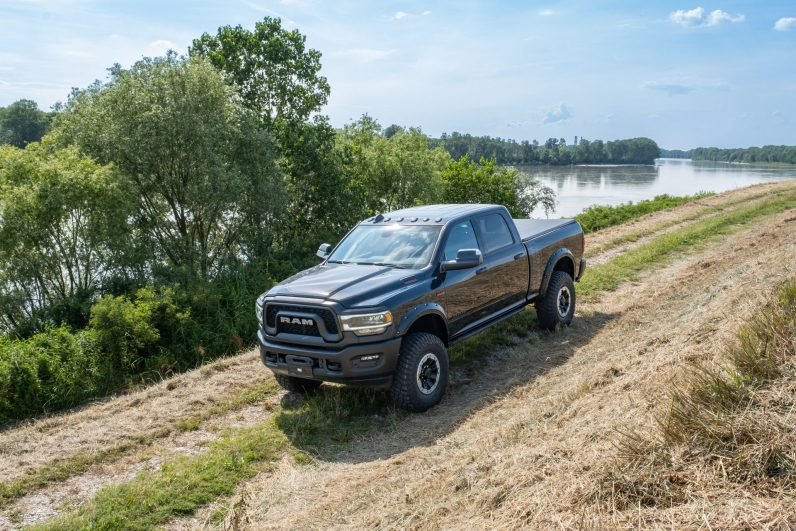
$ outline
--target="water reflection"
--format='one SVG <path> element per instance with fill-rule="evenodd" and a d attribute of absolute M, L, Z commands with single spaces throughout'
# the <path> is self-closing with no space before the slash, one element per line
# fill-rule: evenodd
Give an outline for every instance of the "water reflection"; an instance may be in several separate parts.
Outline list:
<path fill-rule="evenodd" d="M 558 205 L 555 213 L 551 217 L 572 216 L 582 211 L 585 207 L 595 204 L 610 205 L 651 198 L 660 194 L 683 195 L 706 191 L 720 192 L 757 183 L 792 179 L 796 179 L 796 167 L 767 167 L 744 164 L 735 164 L 704 162 L 694 162 L 683 159 L 658 159 L 655 165 L 647 166 L 569 166 L 563 167 L 541 166 L 517 167 L 521 172 L 538 180 L 554 189 L 557 195 Z M 544 212 L 534 212 L 535 216 L 544 216 Z"/>

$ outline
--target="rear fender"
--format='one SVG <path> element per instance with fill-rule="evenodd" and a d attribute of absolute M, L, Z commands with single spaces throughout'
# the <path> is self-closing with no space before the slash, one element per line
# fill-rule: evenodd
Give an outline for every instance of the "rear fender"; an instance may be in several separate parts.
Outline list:
<path fill-rule="evenodd" d="M 547 291 L 551 277 L 556 268 L 556 265 L 562 260 L 568 258 L 571 262 L 574 270 L 576 262 L 573 254 L 568 248 L 560 248 L 553 253 L 549 259 L 546 267 L 540 291 L 540 297 L 544 297 Z"/>

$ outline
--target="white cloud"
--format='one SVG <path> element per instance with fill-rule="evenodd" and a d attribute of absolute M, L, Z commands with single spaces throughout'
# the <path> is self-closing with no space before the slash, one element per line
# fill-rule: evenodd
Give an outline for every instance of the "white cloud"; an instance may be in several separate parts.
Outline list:
<path fill-rule="evenodd" d="M 721 10 L 715 10 L 706 15 L 705 10 L 701 7 L 697 7 L 689 10 L 678 10 L 670 13 L 669 18 L 672 22 L 684 27 L 707 27 L 716 26 L 724 22 L 733 23 L 740 23 L 745 21 L 745 17 L 743 14 L 733 15 Z"/>
<path fill-rule="evenodd" d="M 552 9 L 546 8 L 547 9 L 542 9 L 536 13 L 538 14 L 536 15 L 546 17 L 556 15 L 557 13 L 556 11 Z"/>
<path fill-rule="evenodd" d="M 178 45 L 172 41 L 165 39 L 161 39 L 150 42 L 148 46 L 149 50 L 156 53 L 164 53 L 171 49 L 176 50 Z"/>
<path fill-rule="evenodd" d="M 550 124 L 562 122 L 567 120 L 573 116 L 569 108 L 563 103 L 556 109 L 554 109 L 545 113 L 543 121 L 543 124 Z"/>
<path fill-rule="evenodd" d="M 774 29 L 778 31 L 787 31 L 792 28 L 796 28 L 796 17 L 783 17 L 778 20 L 774 25 Z"/>
<path fill-rule="evenodd" d="M 431 14 L 431 10 L 426 10 L 418 14 L 415 14 L 403 11 L 398 11 L 391 16 L 392 20 L 400 20 L 412 18 L 421 17 L 427 16 Z"/>
<path fill-rule="evenodd" d="M 397 50 L 391 49 L 387 50 L 379 49 L 349 49 L 347 50 L 339 50 L 335 55 L 342 57 L 349 57 L 361 63 L 368 63 L 382 59 L 394 53 Z"/>
<path fill-rule="evenodd" d="M 729 85 L 723 81 L 711 82 L 698 82 L 666 81 L 652 82 L 643 84 L 643 88 L 651 90 L 665 93 L 670 96 L 685 95 L 697 90 L 702 90 L 725 91 L 730 89 Z"/>
<path fill-rule="evenodd" d="M 682 26 L 687 27 L 697 25 L 702 21 L 704 14 L 704 10 L 701 6 L 687 11 L 685 10 L 677 10 L 669 15 L 670 20 Z"/>
<path fill-rule="evenodd" d="M 745 21 L 745 16 L 741 14 L 733 16 L 726 12 L 721 10 L 715 10 L 710 13 L 705 23 L 706 26 L 713 26 L 723 23 L 721 22 L 739 23 Z"/>

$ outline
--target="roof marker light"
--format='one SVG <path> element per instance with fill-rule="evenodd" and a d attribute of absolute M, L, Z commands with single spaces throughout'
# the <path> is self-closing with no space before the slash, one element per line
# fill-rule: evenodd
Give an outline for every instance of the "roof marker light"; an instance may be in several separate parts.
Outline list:
<path fill-rule="evenodd" d="M 436 219 L 435 217 L 435 222 L 441 222 L 442 220 L 442 218 L 441 217 L 437 217 Z"/>
<path fill-rule="evenodd" d="M 419 219 L 416 217 L 412 217 L 410 221 L 413 222 L 415 222 Z"/>

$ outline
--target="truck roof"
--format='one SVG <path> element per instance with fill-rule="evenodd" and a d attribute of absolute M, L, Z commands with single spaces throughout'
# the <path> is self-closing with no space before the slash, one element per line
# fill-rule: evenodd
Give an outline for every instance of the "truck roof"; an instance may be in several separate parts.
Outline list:
<path fill-rule="evenodd" d="M 381 214 L 382 218 L 380 221 L 403 222 L 422 222 L 428 224 L 444 225 L 453 218 L 463 215 L 469 215 L 500 208 L 505 208 L 499 205 L 487 204 L 436 204 L 434 205 L 426 205 L 408 208 Z M 375 222 L 378 216 L 366 219 L 363 223 L 371 223 Z"/>

